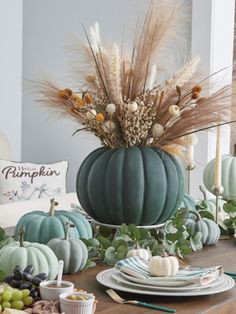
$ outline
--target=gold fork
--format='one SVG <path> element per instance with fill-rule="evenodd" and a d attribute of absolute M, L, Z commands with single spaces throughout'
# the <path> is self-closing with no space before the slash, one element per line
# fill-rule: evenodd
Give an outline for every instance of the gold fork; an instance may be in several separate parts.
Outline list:
<path fill-rule="evenodd" d="M 118 303 L 123 304 L 128 304 L 137 305 L 162 311 L 170 313 L 175 313 L 176 311 L 175 309 L 169 308 L 162 306 L 157 305 L 143 302 L 134 300 L 126 300 L 122 298 L 112 289 L 108 289 L 107 291 L 106 289 L 107 294 L 115 301 Z"/>

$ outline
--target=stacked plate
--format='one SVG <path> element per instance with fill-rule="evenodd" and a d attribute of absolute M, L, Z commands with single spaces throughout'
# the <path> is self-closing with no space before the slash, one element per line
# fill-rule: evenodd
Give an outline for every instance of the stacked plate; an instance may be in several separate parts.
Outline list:
<path fill-rule="evenodd" d="M 224 292 L 234 287 L 235 283 L 233 279 L 227 275 L 223 274 L 221 267 L 207 268 L 189 268 L 186 270 L 182 270 L 174 277 L 160 277 L 148 276 L 148 272 L 144 276 L 143 269 L 137 267 L 137 258 L 135 270 L 128 267 L 123 267 L 123 263 L 117 265 L 113 268 L 100 272 L 97 276 L 97 281 L 103 285 L 110 288 L 122 291 L 134 293 L 150 295 L 181 296 L 194 296 L 214 294 Z M 142 265 L 143 267 L 143 260 L 141 260 Z"/>

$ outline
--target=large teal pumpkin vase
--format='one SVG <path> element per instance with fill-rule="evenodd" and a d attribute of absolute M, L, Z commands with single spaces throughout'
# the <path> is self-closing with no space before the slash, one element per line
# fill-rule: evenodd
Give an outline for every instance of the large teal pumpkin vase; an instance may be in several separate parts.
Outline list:
<path fill-rule="evenodd" d="M 179 206 L 183 197 L 184 189 L 184 181 L 182 172 L 177 160 L 172 156 L 156 148 L 146 147 L 135 147 L 111 149 L 103 147 L 97 149 L 88 155 L 82 164 L 78 172 L 76 186 L 77 194 L 81 204 L 85 211 L 94 219 L 102 223 L 118 225 L 124 223 L 128 224 L 145 225 L 161 224 L 173 215 Z"/>

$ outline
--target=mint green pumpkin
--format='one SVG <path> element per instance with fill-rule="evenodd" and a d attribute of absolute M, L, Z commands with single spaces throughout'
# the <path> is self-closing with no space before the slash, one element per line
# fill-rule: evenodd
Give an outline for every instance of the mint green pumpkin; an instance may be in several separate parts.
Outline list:
<path fill-rule="evenodd" d="M 68 235 L 68 231 L 70 227 L 75 226 L 68 223 L 66 223 L 65 228 L 65 236 L 63 239 L 57 238 L 51 239 L 47 244 L 53 251 L 59 260 L 63 260 L 64 262 L 63 274 L 69 274 L 77 272 L 83 269 L 87 261 L 88 255 L 88 251 L 86 246 L 81 240 L 77 239 L 69 239 Z"/>
<path fill-rule="evenodd" d="M 201 199 L 197 200 L 197 205 L 199 205 L 203 209 L 210 212 L 213 216 L 215 220 L 216 214 L 216 198 L 211 199 L 207 199 L 206 193 L 200 185 L 200 190 L 203 194 L 203 199 Z M 229 215 L 223 210 L 223 206 L 226 202 L 225 200 L 221 199 L 219 199 L 218 207 L 218 223 L 223 229 L 227 229 L 227 228 L 223 222 L 224 220 L 229 218 Z"/>
<path fill-rule="evenodd" d="M 83 162 L 78 172 L 76 187 L 78 197 L 83 208 L 90 216 L 99 222 L 118 225 L 124 223 L 128 224 L 145 225 L 159 224 L 164 222 L 172 216 L 178 208 L 183 197 L 184 187 L 184 181 L 181 169 L 176 159 L 172 156 L 164 152 L 157 148 L 145 147 L 135 147 L 110 149 L 102 147 L 92 152 Z"/>
<path fill-rule="evenodd" d="M 64 226 L 65 222 L 70 222 L 74 224 L 75 228 L 70 230 L 70 238 L 84 238 L 88 239 L 92 237 L 92 230 L 90 225 L 87 219 L 77 211 L 54 210 L 57 203 L 52 199 L 49 214 L 41 211 L 34 211 L 26 214 L 21 217 L 18 222 L 16 226 L 16 235 L 23 225 L 25 227 L 25 231 L 24 240 L 31 242 L 37 242 L 45 244 L 52 238 L 64 238 Z"/>
<path fill-rule="evenodd" d="M 224 199 L 228 200 L 232 200 L 232 199 L 236 200 L 236 154 L 232 155 L 222 155 L 222 183 L 221 183 L 224 189 L 222 196 Z M 214 184 L 215 161 L 215 160 L 216 159 L 212 159 L 206 166 L 204 170 L 203 176 L 204 184 L 208 191 L 212 192 L 212 188 Z"/>
<path fill-rule="evenodd" d="M 190 212 L 194 214 L 195 214 L 196 220 L 188 219 L 186 222 L 186 226 L 191 229 L 193 233 L 200 232 L 202 233 L 202 238 L 201 240 L 203 245 L 211 245 L 215 244 L 218 240 L 220 236 L 220 229 L 219 227 L 214 221 L 207 218 L 201 218 L 201 217 L 197 212 L 191 211 Z"/>
<path fill-rule="evenodd" d="M 46 245 L 38 243 L 27 242 L 23 241 L 23 233 L 20 236 L 20 241 L 13 242 L 3 247 L 0 251 L 0 267 L 7 275 L 11 275 L 16 265 L 18 265 L 23 269 L 30 264 L 34 266 L 34 270 L 33 275 L 35 275 L 43 272 L 48 274 L 48 279 L 55 279 L 57 272 L 58 264 L 58 260 L 56 256 L 52 250 Z"/>
<path fill-rule="evenodd" d="M 196 203 L 194 199 L 190 196 L 186 194 L 184 194 L 183 198 L 180 204 L 179 208 L 183 208 L 190 209 L 194 210 L 196 205 Z"/>

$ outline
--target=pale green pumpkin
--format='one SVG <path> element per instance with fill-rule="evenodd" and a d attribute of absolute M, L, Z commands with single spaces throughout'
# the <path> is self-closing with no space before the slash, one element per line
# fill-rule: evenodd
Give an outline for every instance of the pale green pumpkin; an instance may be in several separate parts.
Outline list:
<path fill-rule="evenodd" d="M 208 211 L 213 215 L 213 216 L 215 220 L 216 214 L 216 200 L 215 198 L 211 199 L 207 199 L 206 193 L 203 189 L 202 186 L 199 186 L 200 191 L 203 193 L 203 199 L 201 199 L 197 200 L 197 205 L 205 207 L 204 209 Z M 226 202 L 225 200 L 221 199 L 219 199 L 218 208 L 218 222 L 221 227 L 226 230 L 227 228 L 223 222 L 224 222 L 224 220 L 229 218 L 229 215 L 223 210 L 223 206 Z"/>
<path fill-rule="evenodd" d="M 56 256 L 52 250 L 47 246 L 43 244 L 27 242 L 23 241 L 23 229 L 20 235 L 20 241 L 13 242 L 3 247 L 0 251 L 0 268 L 8 275 L 12 274 L 14 267 L 18 265 L 23 269 L 30 264 L 34 266 L 34 270 L 33 275 L 35 275 L 43 272 L 48 274 L 48 279 L 54 279 L 57 274 L 58 260 Z"/>
<path fill-rule="evenodd" d="M 236 145 L 235 147 L 235 151 L 233 155 L 222 155 L 222 185 L 224 189 L 223 193 L 222 195 L 224 199 L 229 200 L 236 199 Z M 214 184 L 215 163 L 215 159 L 212 159 L 206 166 L 204 170 L 203 177 L 204 183 L 208 191 L 212 192 L 212 188 Z"/>
<path fill-rule="evenodd" d="M 197 212 L 191 211 L 189 212 L 195 214 L 196 220 L 188 219 L 186 222 L 186 226 L 191 229 L 193 233 L 200 232 L 202 233 L 202 238 L 201 240 L 203 245 L 211 245 L 215 244 L 218 240 L 220 236 L 220 229 L 219 227 L 214 221 L 207 218 L 201 218 L 201 217 Z"/>
<path fill-rule="evenodd" d="M 196 203 L 194 199 L 190 196 L 188 194 L 184 194 L 183 198 L 179 207 L 180 208 L 193 209 L 194 211 Z"/>
<path fill-rule="evenodd" d="M 87 261 L 88 255 L 87 247 L 86 246 L 81 240 L 77 239 L 69 239 L 68 235 L 70 234 L 68 232 L 70 227 L 74 227 L 74 225 L 67 223 L 65 225 L 65 236 L 63 239 L 59 238 L 55 238 L 50 240 L 47 244 L 54 252 L 58 259 L 59 260 L 63 260 L 64 262 L 63 274 L 68 274 L 77 272 L 83 269 Z"/>
<path fill-rule="evenodd" d="M 59 237 L 60 238 L 64 238 L 64 226 L 65 222 L 69 222 L 74 224 L 75 228 L 72 230 L 70 230 L 70 238 L 83 238 L 88 239 L 92 237 L 92 229 L 89 222 L 83 215 L 76 211 L 54 210 L 57 203 L 52 198 L 50 208 L 48 213 L 40 211 L 34 211 L 26 214 L 21 217 L 16 226 L 16 235 L 23 225 L 25 228 L 25 233 L 24 237 L 26 241 L 33 242 L 37 242 L 41 243 L 46 244 L 50 239 Z"/>

